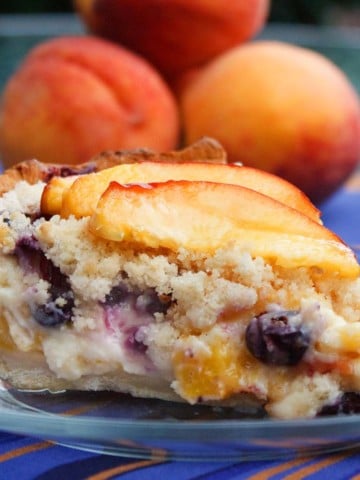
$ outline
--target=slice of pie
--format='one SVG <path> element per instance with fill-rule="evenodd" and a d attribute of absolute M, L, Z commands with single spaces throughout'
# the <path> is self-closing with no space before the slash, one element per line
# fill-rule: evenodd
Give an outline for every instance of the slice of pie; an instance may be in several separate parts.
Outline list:
<path fill-rule="evenodd" d="M 224 157 L 198 148 L 181 153 L 150 158 L 144 152 L 106 153 L 77 168 L 26 162 L 0 176 L 0 245 L 1 251 L 0 274 L 0 376 L 17 388 L 60 390 L 66 389 L 119 391 L 138 396 L 195 403 L 202 402 L 239 406 L 260 405 L 271 416 L 281 418 L 311 417 L 324 412 L 346 410 L 343 406 L 355 401 L 360 388 L 360 268 L 351 249 L 321 223 L 318 211 L 298 189 L 278 178 L 246 167 L 213 163 Z"/>

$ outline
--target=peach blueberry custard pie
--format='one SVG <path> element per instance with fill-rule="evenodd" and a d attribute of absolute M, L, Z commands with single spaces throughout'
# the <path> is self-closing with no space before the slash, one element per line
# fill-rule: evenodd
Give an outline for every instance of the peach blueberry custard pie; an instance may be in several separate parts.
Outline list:
<path fill-rule="evenodd" d="M 359 266 L 351 249 L 321 223 L 318 211 L 298 189 L 281 179 L 251 168 L 214 162 L 195 148 L 193 157 L 177 153 L 160 158 L 155 155 L 144 158 L 144 152 L 106 154 L 78 167 L 44 165 L 34 161 L 23 163 L 5 172 L 0 178 L 2 196 L 0 200 L 0 307 L 1 311 L 0 376 L 18 389 L 46 389 L 110 390 L 169 400 L 243 406 L 257 404 L 273 418 L 313 417 L 319 414 L 354 411 L 360 404 L 360 291 Z"/>

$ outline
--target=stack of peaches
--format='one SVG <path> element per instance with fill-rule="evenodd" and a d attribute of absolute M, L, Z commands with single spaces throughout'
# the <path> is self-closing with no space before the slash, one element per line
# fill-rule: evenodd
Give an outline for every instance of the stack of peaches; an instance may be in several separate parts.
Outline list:
<path fill-rule="evenodd" d="M 73 4 L 88 31 L 84 36 L 56 38 L 38 45 L 28 55 L 10 79 L 3 92 L 0 110 L 0 156 L 6 167 L 26 159 L 36 158 L 42 162 L 80 164 L 101 151 L 130 149 L 141 147 L 161 152 L 185 147 L 205 136 L 219 140 L 227 153 L 227 161 L 261 169 L 278 175 L 300 187 L 315 202 L 321 202 L 336 190 L 355 168 L 360 156 L 360 101 L 357 93 L 344 73 L 329 60 L 312 50 L 276 41 L 260 41 L 255 38 L 266 23 L 271 6 L 268 0 L 229 0 L 225 2 L 209 0 L 78 0 Z"/>

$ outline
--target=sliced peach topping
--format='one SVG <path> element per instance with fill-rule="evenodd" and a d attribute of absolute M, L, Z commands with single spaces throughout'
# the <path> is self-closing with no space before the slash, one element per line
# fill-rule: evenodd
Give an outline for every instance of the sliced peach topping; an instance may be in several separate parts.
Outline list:
<path fill-rule="evenodd" d="M 147 162 L 160 164 L 193 163 L 204 163 L 227 164 L 227 159 L 226 152 L 218 141 L 212 138 L 202 137 L 197 141 L 181 149 L 167 152 L 158 152 L 148 149 L 143 148 L 117 151 L 107 150 L 100 153 L 91 159 L 91 161 L 76 166 L 72 165 L 66 165 L 66 166 L 79 172 L 67 177 L 62 177 L 56 176 L 51 179 L 46 186 L 42 197 L 41 210 L 44 215 L 54 215 L 60 213 L 62 206 L 62 198 L 64 193 L 79 176 L 84 174 L 87 169 L 92 168 L 94 172 L 97 172 L 117 166 L 127 164 L 137 164 Z M 18 165 L 14 173 L 13 168 L 3 173 L 8 173 L 8 183 L 14 186 L 14 176 L 23 171 L 39 173 L 46 171 L 49 164 L 42 164 L 36 160 L 30 160 Z M 50 165 L 50 167 L 58 167 L 58 165 Z"/>
<path fill-rule="evenodd" d="M 128 242 L 151 248 L 166 248 L 177 252 L 182 247 L 191 251 L 211 254 L 218 249 L 234 244 L 246 249 L 254 256 L 260 256 L 275 264 L 285 267 L 315 267 L 352 278 L 359 274 L 359 266 L 351 250 L 332 232 L 300 212 L 256 191 L 244 187 L 219 183 L 191 181 L 170 181 L 159 183 L 136 185 L 124 185 L 112 182 L 102 195 L 88 224 L 95 235 L 108 240 Z"/>
<path fill-rule="evenodd" d="M 80 176 L 74 181 L 73 176 L 64 179 L 54 178 L 47 186 L 43 194 L 41 205 L 41 209 L 44 214 L 53 214 L 60 213 L 64 218 L 73 215 L 78 218 L 91 215 L 101 195 L 106 189 L 112 180 L 122 184 L 161 182 L 172 180 L 206 181 L 244 186 L 269 196 L 283 203 L 300 211 L 319 223 L 320 212 L 298 188 L 284 180 L 271 174 L 256 169 L 232 165 L 201 163 L 175 163 L 143 162 L 136 164 L 125 164 L 106 169 L 96 173 Z"/>
<path fill-rule="evenodd" d="M 73 182 L 80 177 L 76 176 L 61 177 L 55 176 L 46 185 L 43 192 L 41 199 L 40 208 L 43 215 L 55 215 L 60 213 L 62 206 L 63 196 L 65 191 L 70 188 Z"/>

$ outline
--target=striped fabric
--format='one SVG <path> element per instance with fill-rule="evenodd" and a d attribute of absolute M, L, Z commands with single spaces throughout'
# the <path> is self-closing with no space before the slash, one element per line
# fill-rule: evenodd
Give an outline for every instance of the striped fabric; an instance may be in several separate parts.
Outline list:
<path fill-rule="evenodd" d="M 302 479 L 323 480 L 360 480 L 360 450 L 348 450 L 327 455 L 280 460 L 237 463 L 215 462 L 171 462 L 166 459 L 150 460 L 135 459 L 96 454 L 60 446 L 38 439 L 17 436 L 10 433 L 0 432 L 0 480 L 104 480 L 111 479 L 138 480 L 166 479 L 175 480 L 221 480 L 225 479 L 242 480 L 298 480 Z M 334 230 L 360 254 L 360 174 L 353 177 L 341 191 L 332 197 L 322 209 L 324 223 Z"/>
<path fill-rule="evenodd" d="M 45 441 L 17 436 L 0 432 L 0 480 L 60 480 L 64 479 L 85 480 L 106 480 L 111 479 L 142 480 L 146 479 L 197 480 L 203 479 L 212 480 L 234 479 L 239 480 L 296 480 L 305 479 L 322 480 L 327 478 L 333 480 L 360 480 L 360 452 L 348 451 L 315 457 L 306 457 L 293 459 L 258 462 L 233 463 L 215 462 L 174 462 L 131 459 L 105 455 L 98 455 L 53 444 Z"/>

